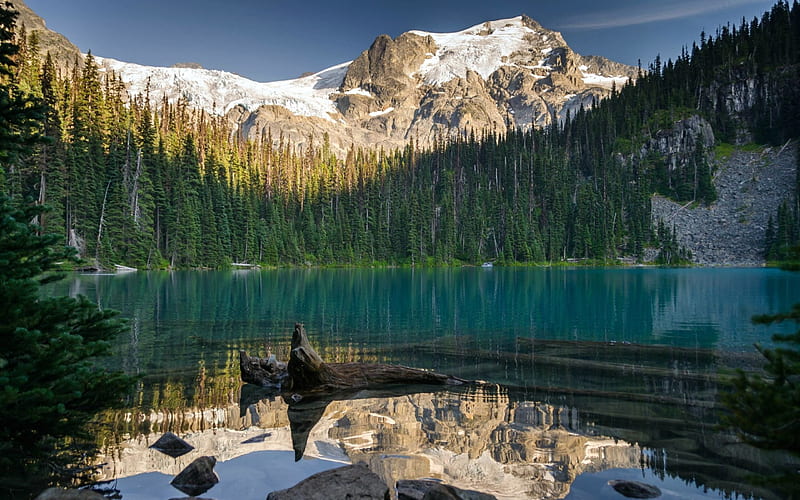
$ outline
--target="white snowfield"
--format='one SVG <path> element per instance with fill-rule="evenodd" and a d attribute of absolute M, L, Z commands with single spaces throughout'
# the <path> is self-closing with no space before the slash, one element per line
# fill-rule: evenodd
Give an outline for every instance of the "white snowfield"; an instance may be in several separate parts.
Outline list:
<path fill-rule="evenodd" d="M 475 71 L 485 79 L 505 64 L 504 59 L 527 46 L 525 35 L 537 35 L 536 31 L 524 25 L 522 16 L 513 18 L 498 20 L 480 24 L 459 32 L 451 33 L 435 33 L 416 30 L 409 32 L 421 36 L 431 36 L 437 47 L 436 53 L 426 59 L 418 70 L 424 82 L 433 85 L 445 83 L 455 78 L 464 78 L 468 70 Z"/>
<path fill-rule="evenodd" d="M 284 107 L 296 115 L 322 118 L 333 121 L 332 115 L 339 114 L 329 96 L 336 92 L 341 84 L 350 62 L 340 64 L 311 75 L 291 80 L 261 83 L 225 71 L 188 68 L 171 68 L 146 66 L 95 56 L 99 67 L 109 69 L 119 75 L 128 86 L 129 95 L 145 95 L 148 83 L 151 100 L 159 101 L 165 94 L 171 103 L 183 98 L 190 105 L 218 115 L 223 115 L 238 104 L 252 111 L 263 105 L 276 105 Z"/>
<path fill-rule="evenodd" d="M 345 62 L 301 78 L 271 82 L 257 82 L 226 71 L 190 68 L 172 68 L 147 66 L 94 56 L 101 70 L 109 70 L 119 75 L 127 85 L 130 96 L 144 95 L 149 86 L 150 100 L 157 103 L 164 95 L 171 103 L 183 99 L 190 105 L 221 116 L 239 104 L 252 112 L 262 105 L 275 105 L 284 107 L 295 115 L 320 118 L 331 121 L 340 121 L 341 117 L 331 96 L 338 92 L 351 61 Z M 464 78 L 470 69 L 486 79 L 501 67 L 510 63 L 507 56 L 530 47 L 526 37 L 540 37 L 542 43 L 557 44 L 545 31 L 540 33 L 524 24 L 522 17 L 486 22 L 456 33 L 433 33 L 421 31 L 410 31 L 415 34 L 432 37 L 437 47 L 436 54 L 429 54 L 416 73 L 428 85 L 439 85 L 456 78 Z M 627 81 L 627 77 L 600 75 L 587 72 L 584 65 L 581 69 L 585 85 L 611 88 L 613 82 L 619 87 Z M 373 97 L 367 90 L 359 89 L 348 90 L 347 94 Z M 537 66 L 523 66 L 530 69 L 551 69 L 541 60 Z M 541 52 L 545 57 L 556 47 L 547 45 Z M 392 108 L 369 114 L 375 116 L 391 112 Z"/>
<path fill-rule="evenodd" d="M 606 76 L 587 72 L 588 67 L 584 65 L 579 67 L 583 77 L 582 79 L 585 84 L 589 86 L 597 86 L 611 89 L 614 84 L 617 89 L 621 89 L 627 82 L 629 78 L 626 76 L 621 75 L 615 76 Z"/>

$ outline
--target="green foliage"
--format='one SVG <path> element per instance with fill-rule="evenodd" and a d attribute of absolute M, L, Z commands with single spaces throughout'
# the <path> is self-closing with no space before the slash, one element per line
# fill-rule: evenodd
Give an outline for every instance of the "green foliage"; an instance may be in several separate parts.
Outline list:
<path fill-rule="evenodd" d="M 38 131 L 43 109 L 38 100 L 32 98 L 12 83 L 15 73 L 15 59 L 20 49 L 14 42 L 14 27 L 17 13 L 3 3 L 0 7 L 0 165 L 6 168 L 0 171 L 0 190 L 19 190 L 20 179 L 9 178 L 8 171 L 19 163 L 20 155 L 25 153 L 41 139 Z"/>
<path fill-rule="evenodd" d="M 691 252 L 679 245 L 675 233 L 668 227 L 664 224 L 663 220 L 659 220 L 657 231 L 657 240 L 659 244 L 659 252 L 656 259 L 656 264 L 667 266 L 683 266 L 691 264 L 692 257 Z"/>
<path fill-rule="evenodd" d="M 771 349 L 755 346 L 766 360 L 764 376 L 750 375 L 740 372 L 734 380 L 732 391 L 722 395 L 722 402 L 730 413 L 723 417 L 723 425 L 736 431 L 742 440 L 759 448 L 787 452 L 800 459 L 800 330 L 792 334 L 784 335 L 773 335 L 773 341 L 782 346 Z M 800 498 L 800 473 L 796 470 L 778 477 L 764 478 L 762 482 L 774 484 L 786 494 L 786 498 Z M 754 323 L 767 325 L 791 320 L 800 326 L 800 302 L 787 313 L 757 316 L 752 319 Z"/>
<path fill-rule="evenodd" d="M 795 206 L 791 205 L 785 200 L 779 207 L 775 219 L 769 218 L 765 236 L 765 251 L 767 260 L 777 262 L 798 261 L 796 248 L 800 242 L 800 216 Z"/>
<path fill-rule="evenodd" d="M 100 370 L 91 363 L 94 357 L 108 354 L 111 339 L 124 329 L 124 324 L 115 318 L 116 312 L 101 310 L 85 297 L 74 298 L 66 297 L 44 298 L 40 296 L 39 286 L 60 277 L 49 273 L 59 262 L 72 258 L 73 250 L 56 244 L 58 236 L 37 234 L 40 228 L 28 222 L 43 212 L 41 207 L 14 208 L 10 199 L 0 195 L 0 315 L 3 319 L 0 329 L 0 465 L 4 478 L 18 476 L 20 470 L 46 482 L 48 474 L 37 469 L 44 459 L 53 460 L 54 451 L 64 446 L 64 439 L 81 435 L 87 423 L 96 412 L 116 405 L 130 387 L 131 380 L 119 373 Z M 77 458 L 66 452 L 63 459 L 73 463 Z"/>

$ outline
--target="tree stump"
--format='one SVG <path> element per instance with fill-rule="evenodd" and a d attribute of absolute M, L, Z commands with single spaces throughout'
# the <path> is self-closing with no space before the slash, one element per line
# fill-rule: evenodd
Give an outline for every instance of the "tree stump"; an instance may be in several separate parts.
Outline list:
<path fill-rule="evenodd" d="M 441 385 L 462 385 L 474 382 L 439 373 L 397 365 L 357 363 L 326 363 L 309 343 L 303 324 L 296 322 L 292 338 L 290 357 L 288 364 L 277 361 L 272 355 L 269 359 L 251 357 L 244 351 L 240 351 L 240 365 L 241 377 L 244 382 L 296 392 L 331 392 L 375 388 L 396 384 Z"/>
<path fill-rule="evenodd" d="M 469 382 L 459 378 L 433 372 L 397 365 L 354 363 L 325 363 L 309 342 L 303 324 L 297 323 L 293 332 L 288 370 L 292 391 L 339 391 L 352 389 L 373 388 L 394 384 L 459 385 Z"/>

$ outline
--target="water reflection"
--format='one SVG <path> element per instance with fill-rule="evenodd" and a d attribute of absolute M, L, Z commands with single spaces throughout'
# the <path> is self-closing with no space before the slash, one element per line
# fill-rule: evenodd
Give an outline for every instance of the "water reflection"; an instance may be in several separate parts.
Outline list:
<path fill-rule="evenodd" d="M 716 498 L 739 494 L 775 498 L 769 491 L 752 489 L 741 481 L 750 471 L 769 471 L 785 458 L 767 455 L 737 443 L 731 436 L 717 430 L 714 410 L 718 379 L 711 371 L 715 358 L 711 354 L 686 350 L 639 349 L 629 346 L 608 346 L 600 363 L 581 344 L 527 345 L 522 341 L 518 353 L 500 353 L 520 360 L 534 352 L 541 353 L 542 364 L 561 367 L 549 376 L 560 384 L 518 387 L 495 384 L 457 390 L 409 386 L 389 392 L 363 391 L 295 402 L 260 388 L 238 383 L 237 358 L 232 352 L 227 365 L 212 376 L 203 365 L 194 377 L 174 378 L 156 391 L 145 385 L 137 400 L 158 403 L 108 415 L 109 433 L 104 479 L 114 479 L 124 498 L 138 498 L 137 494 L 159 496 L 142 484 L 160 488 L 198 455 L 215 455 L 222 483 L 204 496 L 219 498 L 262 498 L 270 491 L 288 487 L 314 472 L 346 463 L 365 462 L 391 486 L 399 479 L 437 478 L 458 487 L 489 492 L 500 498 L 561 498 L 586 494 L 585 488 L 596 483 L 578 478 L 617 469 L 619 478 L 628 478 L 635 470 L 675 493 L 674 498 Z M 165 430 L 179 433 L 197 449 L 175 460 L 148 448 Z M 502 369 L 502 360 L 492 370 L 484 364 L 481 370 L 490 374 Z M 522 370 L 535 369 L 534 357 L 529 357 Z M 164 476 L 152 476 L 143 484 L 141 476 L 158 472 Z M 637 363 L 628 363 L 634 354 L 640 358 Z M 282 470 L 280 477 L 266 471 Z M 606 498 L 595 491 L 592 498 Z"/>
<path fill-rule="evenodd" d="M 109 463 L 103 470 L 105 479 L 120 478 L 157 471 L 169 475 L 175 474 L 199 455 L 214 455 L 222 463 L 254 452 L 291 450 L 292 446 L 307 458 L 321 458 L 332 463 L 365 462 L 392 486 L 398 479 L 438 478 L 463 488 L 485 491 L 502 498 L 563 498 L 570 490 L 570 485 L 579 474 L 615 468 L 639 468 L 646 456 L 638 445 L 587 433 L 576 409 L 526 401 L 514 403 L 503 389 L 491 388 L 465 392 L 428 392 L 390 397 L 372 397 L 363 393 L 355 399 L 314 402 L 300 406 L 289 406 L 280 398 L 190 413 L 178 419 L 209 430 L 187 433 L 186 438 L 197 449 L 185 457 L 172 459 L 147 448 L 160 434 L 167 416 L 150 414 L 151 432 L 125 440 L 116 455 L 101 458 Z M 261 496 L 284 485 L 262 484 Z M 293 460 L 292 456 L 276 455 L 273 459 Z M 304 436 L 307 443 L 296 442 Z"/>

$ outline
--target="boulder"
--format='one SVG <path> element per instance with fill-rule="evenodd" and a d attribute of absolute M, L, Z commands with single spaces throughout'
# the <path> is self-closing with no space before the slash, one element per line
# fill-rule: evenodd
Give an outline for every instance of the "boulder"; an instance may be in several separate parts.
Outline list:
<path fill-rule="evenodd" d="M 95 491 L 84 489 L 65 489 L 52 487 L 54 488 L 49 488 L 36 497 L 35 500 L 105 500 L 105 497 Z"/>
<path fill-rule="evenodd" d="M 472 490 L 464 490 L 453 486 L 430 480 L 401 480 L 396 483 L 398 500 L 496 500 L 496 496 Z"/>
<path fill-rule="evenodd" d="M 607 482 L 613 489 L 625 497 L 642 499 L 655 498 L 661 496 L 661 490 L 657 487 L 643 482 L 623 480 L 612 480 Z"/>
<path fill-rule="evenodd" d="M 195 460 L 184 469 L 172 480 L 170 484 L 182 492 L 190 496 L 197 496 L 207 491 L 220 481 L 213 468 L 216 463 L 215 457 L 207 456 L 203 456 Z"/>
<path fill-rule="evenodd" d="M 193 450 L 195 448 L 172 432 L 166 432 L 154 443 L 149 447 L 175 458 L 179 457 Z"/>
<path fill-rule="evenodd" d="M 389 488 L 384 481 L 364 464 L 356 464 L 321 472 L 313 475 L 290 488 L 272 492 L 267 496 L 267 500 L 292 500 L 301 498 L 307 500 L 333 500 L 337 499 L 386 500 L 390 498 Z"/>

